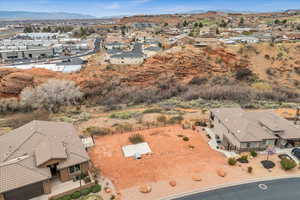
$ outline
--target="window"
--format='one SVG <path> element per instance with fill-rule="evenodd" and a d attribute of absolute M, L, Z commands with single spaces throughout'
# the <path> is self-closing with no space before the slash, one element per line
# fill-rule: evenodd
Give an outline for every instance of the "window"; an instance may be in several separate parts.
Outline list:
<path fill-rule="evenodd" d="M 80 171 L 80 166 L 81 165 L 77 164 L 76 165 L 69 167 L 69 173 L 72 174 Z"/>

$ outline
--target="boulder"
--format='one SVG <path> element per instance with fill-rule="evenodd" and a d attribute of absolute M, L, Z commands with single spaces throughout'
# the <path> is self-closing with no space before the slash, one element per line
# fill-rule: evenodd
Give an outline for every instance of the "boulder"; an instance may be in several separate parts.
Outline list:
<path fill-rule="evenodd" d="M 3 77 L 0 82 L 0 92 L 4 94 L 18 95 L 25 87 L 33 86 L 34 84 L 34 79 L 32 75 L 27 73 L 17 72 L 13 73 L 10 73 Z"/>
<path fill-rule="evenodd" d="M 194 175 L 192 178 L 193 181 L 197 181 L 198 182 L 202 181 L 202 177 L 201 179 L 200 175 Z"/>
<path fill-rule="evenodd" d="M 112 192 L 111 188 L 107 187 L 105 189 L 106 194 L 107 193 L 111 193 Z"/>
<path fill-rule="evenodd" d="M 173 187 L 175 187 L 177 184 L 175 180 L 171 180 L 170 182 L 169 180 L 169 185 Z"/>
<path fill-rule="evenodd" d="M 144 185 L 139 187 L 139 191 L 142 193 L 150 193 L 152 189 L 151 186 L 147 185 Z"/>
<path fill-rule="evenodd" d="M 218 169 L 217 171 L 217 175 L 221 177 L 225 177 L 227 175 L 225 171 L 222 169 Z"/>

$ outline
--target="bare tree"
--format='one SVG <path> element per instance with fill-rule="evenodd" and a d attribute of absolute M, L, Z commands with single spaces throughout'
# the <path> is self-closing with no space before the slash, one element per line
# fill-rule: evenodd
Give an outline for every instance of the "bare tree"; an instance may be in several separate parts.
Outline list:
<path fill-rule="evenodd" d="M 58 80 L 52 79 L 41 85 L 35 88 L 27 88 L 22 91 L 21 96 L 21 101 L 26 105 L 31 106 L 34 108 L 38 108 L 42 107 L 51 112 L 58 112 L 62 106 L 71 105 L 75 104 L 82 98 L 83 94 L 73 81 L 63 80 Z"/>

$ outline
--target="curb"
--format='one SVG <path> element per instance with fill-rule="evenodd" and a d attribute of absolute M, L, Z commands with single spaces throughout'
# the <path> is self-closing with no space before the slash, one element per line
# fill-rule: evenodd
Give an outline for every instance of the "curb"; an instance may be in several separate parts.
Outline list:
<path fill-rule="evenodd" d="M 168 196 L 163 198 L 160 198 L 160 200 L 173 200 L 173 199 L 187 196 L 199 193 L 206 192 L 219 189 L 235 186 L 247 184 L 252 183 L 268 181 L 285 179 L 294 178 L 300 178 L 300 173 L 299 175 L 295 175 L 291 176 L 291 175 L 277 177 L 263 178 L 251 179 L 244 181 L 227 184 L 222 184 L 217 186 L 211 187 L 206 187 L 202 189 L 192 190 L 194 191 L 186 192 L 182 193 Z"/>

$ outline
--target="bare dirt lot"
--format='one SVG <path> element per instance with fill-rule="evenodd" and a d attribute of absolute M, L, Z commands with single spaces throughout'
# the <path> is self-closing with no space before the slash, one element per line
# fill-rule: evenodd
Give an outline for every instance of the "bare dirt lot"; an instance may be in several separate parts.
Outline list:
<path fill-rule="evenodd" d="M 210 148 L 208 144 L 208 140 L 204 132 L 199 132 L 188 129 L 183 129 L 178 125 L 163 127 L 128 133 L 111 135 L 100 137 L 96 137 L 96 145 L 90 150 L 89 154 L 96 167 L 100 169 L 102 175 L 111 179 L 117 188 L 121 193 L 122 200 L 150 200 L 159 199 L 171 195 L 178 194 L 200 189 L 213 187 L 224 184 L 237 183 L 249 180 L 254 180 L 264 178 L 271 178 L 289 176 L 300 176 L 300 169 L 297 167 L 289 171 L 285 171 L 281 168 L 278 153 L 269 157 L 276 165 L 274 169 L 270 170 L 263 168 L 260 162 L 266 159 L 268 155 L 260 154 L 255 158 L 250 158 L 249 163 L 245 164 L 238 163 L 234 166 L 229 166 L 224 155 Z M 133 158 L 125 158 L 120 147 L 130 144 L 128 137 L 136 133 L 142 134 L 152 150 L 153 154 L 143 156 L 141 160 L 136 160 Z M 145 184 L 152 187 L 152 191 L 147 194 L 140 193 L 139 188 Z M 176 181 L 176 187 L 171 187 L 168 183 L 172 180 Z M 218 170 L 227 174 L 224 178 L 217 174 Z M 182 135 L 187 136 L 190 141 L 183 141 Z M 247 172 L 250 165 L 253 169 L 252 173 Z M 201 181 L 195 181 L 194 177 L 201 178 Z"/>
<path fill-rule="evenodd" d="M 96 167 L 100 168 L 103 175 L 109 177 L 120 190 L 140 185 L 151 182 L 155 182 L 163 180 L 175 179 L 179 177 L 190 177 L 201 172 L 216 170 L 216 168 L 226 165 L 227 159 L 221 154 L 211 149 L 208 145 L 206 139 L 197 132 L 190 130 L 184 130 L 179 126 L 169 126 L 171 127 L 156 128 L 142 131 L 123 134 L 118 134 L 111 136 L 100 137 L 96 138 L 96 145 L 90 152 L 91 158 Z M 143 156 L 142 160 L 136 160 L 133 158 L 125 158 L 121 150 L 122 146 L 129 144 L 128 137 L 135 133 L 141 133 L 145 138 L 146 142 L 148 142 L 153 154 Z M 182 137 L 178 137 L 178 135 L 183 135 L 188 137 L 190 141 L 183 141 Z"/>

